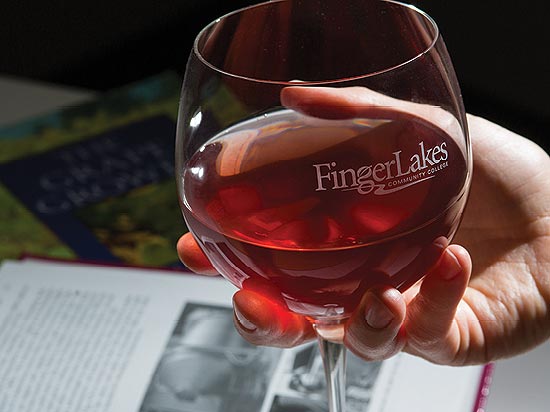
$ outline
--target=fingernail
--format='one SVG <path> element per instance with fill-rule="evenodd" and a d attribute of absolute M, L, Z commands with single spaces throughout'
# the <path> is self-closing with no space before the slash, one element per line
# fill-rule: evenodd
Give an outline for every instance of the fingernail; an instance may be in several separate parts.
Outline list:
<path fill-rule="evenodd" d="M 234 311 L 235 317 L 238 322 L 242 328 L 248 332 L 253 332 L 257 330 L 257 326 L 248 319 L 241 313 L 237 307 L 234 307 Z"/>
<path fill-rule="evenodd" d="M 463 270 L 456 256 L 450 251 L 446 250 L 447 257 L 445 257 L 448 261 L 448 269 L 443 271 L 442 272 L 442 278 L 445 280 L 451 280 L 460 274 Z"/>
<path fill-rule="evenodd" d="M 386 327 L 391 323 L 394 318 L 393 314 L 383 302 L 375 295 L 371 294 L 366 306 L 366 311 L 365 318 L 367 323 L 371 328 L 378 329 L 382 329 Z"/>

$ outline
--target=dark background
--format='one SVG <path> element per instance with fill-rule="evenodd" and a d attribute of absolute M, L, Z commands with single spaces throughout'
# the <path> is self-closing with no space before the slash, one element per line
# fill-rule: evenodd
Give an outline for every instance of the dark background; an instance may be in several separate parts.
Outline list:
<path fill-rule="evenodd" d="M 0 75 L 9 75 L 103 91 L 172 68 L 182 74 L 194 37 L 203 26 L 226 12 L 258 1 L 244 0 L 82 0 L 64 1 L 8 0 L 3 2 L 0 14 Z M 410 0 L 437 20 L 452 57 L 461 85 L 467 110 L 495 121 L 534 140 L 550 150 L 550 105 L 547 100 L 550 86 L 550 8 L 545 0 Z M 2 101 L 9 102 L 9 96 L 1 96 Z"/>

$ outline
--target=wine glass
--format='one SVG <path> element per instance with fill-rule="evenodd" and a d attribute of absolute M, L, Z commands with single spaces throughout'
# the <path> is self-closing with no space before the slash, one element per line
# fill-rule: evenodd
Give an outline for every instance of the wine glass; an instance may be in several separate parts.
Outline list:
<path fill-rule="evenodd" d="M 203 29 L 195 40 L 184 78 L 178 120 L 176 150 L 176 173 L 181 206 L 187 225 L 216 269 L 237 287 L 253 290 L 276 302 L 283 308 L 306 316 L 316 329 L 326 370 L 330 412 L 343 412 L 345 402 L 345 351 L 341 341 L 343 325 L 368 289 L 381 283 L 403 291 L 420 280 L 437 261 L 457 229 L 467 197 L 472 168 L 465 113 L 453 67 L 435 22 L 426 14 L 413 6 L 393 1 L 371 0 L 279 0 L 248 7 L 220 17 Z"/>

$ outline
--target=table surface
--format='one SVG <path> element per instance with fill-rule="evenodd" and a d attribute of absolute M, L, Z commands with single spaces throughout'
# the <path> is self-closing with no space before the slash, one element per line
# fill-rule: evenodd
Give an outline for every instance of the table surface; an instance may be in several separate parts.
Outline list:
<path fill-rule="evenodd" d="M 510 359 L 497 362 L 495 368 L 490 393 L 485 412 L 516 412 L 520 411 L 535 412 L 548 412 L 550 408 L 550 342 L 548 342 L 525 354 Z M 37 115 L 61 108 L 77 104 L 96 96 L 95 92 L 40 83 L 12 77 L 0 76 L 0 126 L 19 121 L 28 117 Z"/>

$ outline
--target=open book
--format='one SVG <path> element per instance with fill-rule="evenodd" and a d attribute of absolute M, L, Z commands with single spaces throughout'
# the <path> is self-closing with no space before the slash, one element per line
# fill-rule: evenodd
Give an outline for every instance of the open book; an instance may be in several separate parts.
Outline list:
<path fill-rule="evenodd" d="M 0 270 L 0 410 L 27 412 L 139 412 L 324 412 L 328 410 L 321 362 L 315 342 L 286 350 L 251 346 L 238 335 L 233 326 L 231 299 L 234 287 L 221 278 L 203 277 L 179 271 L 155 270 L 25 259 L 21 261 L 4 261 Z M 403 354 L 383 362 L 367 363 L 348 353 L 347 390 L 348 412 L 457 411 L 481 411 L 490 379 L 490 367 L 443 367 Z"/>

